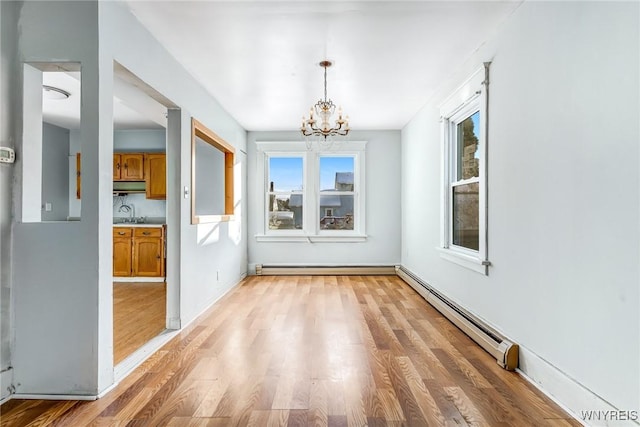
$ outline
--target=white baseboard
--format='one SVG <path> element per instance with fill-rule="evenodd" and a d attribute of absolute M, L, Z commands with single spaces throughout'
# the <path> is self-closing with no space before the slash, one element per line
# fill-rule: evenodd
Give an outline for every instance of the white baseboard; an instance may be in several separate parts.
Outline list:
<path fill-rule="evenodd" d="M 284 265 L 278 264 L 268 264 L 270 265 L 255 264 L 256 275 L 396 275 L 395 265 L 388 265 L 384 266 L 376 265 L 325 265 L 303 264 L 305 265 L 291 264 Z"/>
<path fill-rule="evenodd" d="M 99 396 L 95 395 L 72 395 L 50 394 L 24 394 L 16 393 L 11 396 L 11 399 L 34 400 L 57 400 L 90 401 L 97 400 Z"/>
<path fill-rule="evenodd" d="M 153 338 L 148 342 L 114 367 L 114 383 L 106 389 L 99 393 L 98 397 L 101 397 L 110 391 L 121 381 L 135 369 L 148 359 L 152 355 L 179 333 L 179 330 L 166 330 L 159 335 Z"/>
<path fill-rule="evenodd" d="M 519 364 L 518 372 L 527 380 L 585 426 L 600 427 L 639 427 L 638 418 L 640 416 L 640 408 L 628 408 L 618 409 L 574 380 L 551 364 L 526 348 L 520 345 Z M 635 415 L 630 412 L 635 410 Z M 631 418 L 636 418 L 635 423 Z"/>

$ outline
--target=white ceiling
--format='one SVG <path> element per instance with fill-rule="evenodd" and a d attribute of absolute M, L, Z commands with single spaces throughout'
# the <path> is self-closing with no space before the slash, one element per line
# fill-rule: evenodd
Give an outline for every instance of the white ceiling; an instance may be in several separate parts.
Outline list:
<path fill-rule="evenodd" d="M 114 128 L 119 130 L 128 129 L 160 129 L 166 126 L 166 108 L 144 93 L 138 88 L 120 78 L 116 74 L 114 78 L 114 95 L 113 111 Z M 60 100 L 54 100 L 43 98 L 43 121 L 68 129 L 78 129 L 80 124 L 80 107 L 81 103 L 80 96 L 81 89 L 80 82 L 81 72 L 53 71 L 43 71 L 42 78 L 43 84 L 64 90 L 70 94 L 69 98 Z"/>
<path fill-rule="evenodd" d="M 323 69 L 316 64 L 327 58 L 335 63 L 328 71 L 328 96 L 349 114 L 352 129 L 399 129 L 406 124 L 436 90 L 439 83 L 459 67 L 522 2 L 518 1 L 353 1 L 349 2 L 331 1 L 312 2 L 304 1 L 275 2 L 269 1 L 127 1 L 131 11 L 185 68 L 248 130 L 293 130 L 299 127 L 301 118 L 323 94 Z"/>

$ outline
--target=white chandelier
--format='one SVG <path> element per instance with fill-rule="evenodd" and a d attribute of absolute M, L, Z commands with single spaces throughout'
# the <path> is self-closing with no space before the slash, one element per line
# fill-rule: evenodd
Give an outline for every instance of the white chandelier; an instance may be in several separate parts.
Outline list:
<path fill-rule="evenodd" d="M 335 105 L 331 100 L 327 98 L 327 68 L 332 66 L 332 61 L 324 60 L 318 64 L 324 68 L 324 100 L 320 99 L 315 105 L 310 108 L 309 118 L 302 117 L 301 133 L 307 138 L 307 147 L 310 148 L 311 144 L 310 137 L 317 137 L 318 143 L 323 146 L 327 145 L 331 145 L 335 136 L 346 136 L 350 132 L 348 115 L 343 117 L 342 107 L 338 108 L 338 117 L 335 121 L 335 126 L 331 126 L 330 121 L 336 109 Z M 314 113 L 318 118 L 314 118 Z"/>

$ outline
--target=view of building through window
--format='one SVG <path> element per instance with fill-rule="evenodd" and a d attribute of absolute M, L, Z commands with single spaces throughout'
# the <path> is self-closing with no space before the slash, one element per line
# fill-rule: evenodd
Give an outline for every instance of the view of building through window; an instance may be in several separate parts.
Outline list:
<path fill-rule="evenodd" d="M 303 157 L 269 157 L 268 220 L 268 226 L 270 230 L 294 230 L 303 228 L 303 191 L 304 187 L 303 164 Z"/>
<path fill-rule="evenodd" d="M 319 215 L 319 225 L 321 230 L 354 230 L 354 156 L 320 156 L 320 178 Z"/>
<path fill-rule="evenodd" d="M 319 193 L 317 201 L 317 207 L 319 226 L 319 230 L 354 230 L 354 171 L 355 159 L 353 155 L 328 156 L 322 155 L 319 159 L 318 182 Z M 269 157 L 268 162 L 268 229 L 273 230 L 303 230 L 303 216 L 305 197 L 314 197 L 306 195 L 304 185 L 304 165 L 303 156 Z"/>
<path fill-rule="evenodd" d="M 452 244 L 474 250 L 479 250 L 479 139 L 477 134 L 479 127 L 479 112 L 476 112 L 456 125 L 457 138 L 456 151 L 456 175 L 457 181 L 452 184 L 452 201 L 453 219 Z"/>

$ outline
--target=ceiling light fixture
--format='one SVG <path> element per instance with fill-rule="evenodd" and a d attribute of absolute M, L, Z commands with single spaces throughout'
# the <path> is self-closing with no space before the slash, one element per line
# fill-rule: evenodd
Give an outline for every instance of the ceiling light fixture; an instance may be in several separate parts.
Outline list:
<path fill-rule="evenodd" d="M 320 99 L 315 105 L 310 108 L 309 117 L 307 119 L 304 115 L 302 119 L 301 132 L 307 139 L 307 148 L 311 148 L 311 137 L 317 137 L 317 141 L 321 147 L 325 147 L 330 146 L 333 142 L 333 137 L 338 136 L 347 136 L 350 130 L 348 116 L 343 116 L 342 108 L 338 107 L 338 117 L 335 122 L 335 126 L 331 126 L 330 121 L 334 113 L 336 108 L 332 101 L 327 98 L 327 68 L 332 66 L 332 61 L 324 60 L 318 64 L 324 68 L 324 100 Z M 314 114 L 317 115 L 318 119 L 314 118 Z"/>
<path fill-rule="evenodd" d="M 62 89 L 46 85 L 43 85 L 43 97 L 47 99 L 54 100 L 61 100 L 70 98 L 70 93 Z"/>

